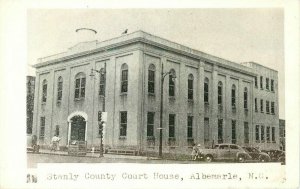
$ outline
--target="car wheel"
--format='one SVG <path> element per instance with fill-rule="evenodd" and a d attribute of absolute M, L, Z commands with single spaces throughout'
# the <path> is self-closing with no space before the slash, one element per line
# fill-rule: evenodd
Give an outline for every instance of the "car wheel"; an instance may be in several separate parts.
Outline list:
<path fill-rule="evenodd" d="M 204 159 L 206 162 L 212 162 L 213 161 L 213 157 L 210 155 L 206 155 Z"/>
<path fill-rule="evenodd" d="M 245 157 L 243 156 L 238 156 L 238 162 L 242 163 L 245 162 Z"/>
<path fill-rule="evenodd" d="M 285 157 L 281 157 L 277 160 L 283 164 L 285 164 Z"/>
<path fill-rule="evenodd" d="M 264 157 L 260 156 L 259 159 L 260 162 L 267 162 L 268 161 L 266 157 Z"/>

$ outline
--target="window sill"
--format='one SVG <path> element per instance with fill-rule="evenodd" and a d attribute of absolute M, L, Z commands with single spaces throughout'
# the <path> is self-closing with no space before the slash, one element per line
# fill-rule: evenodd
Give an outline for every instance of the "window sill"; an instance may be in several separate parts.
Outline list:
<path fill-rule="evenodd" d="M 147 136 L 147 140 L 150 141 L 154 141 L 155 139 L 155 137 L 153 136 Z"/>
<path fill-rule="evenodd" d="M 119 139 L 122 140 L 126 140 L 128 138 L 125 136 L 119 136 Z"/>
<path fill-rule="evenodd" d="M 46 102 L 42 102 L 41 104 L 42 106 L 46 105 Z"/>
<path fill-rule="evenodd" d="M 192 99 L 188 99 L 188 103 L 194 103 L 194 100 Z"/>
<path fill-rule="evenodd" d="M 171 100 L 175 101 L 176 100 L 175 96 L 169 96 L 169 100 Z"/>
<path fill-rule="evenodd" d="M 155 97 L 155 93 L 149 93 L 148 91 L 148 96 Z"/>
<path fill-rule="evenodd" d="M 121 91 L 120 96 L 127 96 L 127 92 L 122 92 Z"/>
<path fill-rule="evenodd" d="M 81 101 L 85 99 L 82 97 L 80 98 L 75 98 L 74 101 Z"/>

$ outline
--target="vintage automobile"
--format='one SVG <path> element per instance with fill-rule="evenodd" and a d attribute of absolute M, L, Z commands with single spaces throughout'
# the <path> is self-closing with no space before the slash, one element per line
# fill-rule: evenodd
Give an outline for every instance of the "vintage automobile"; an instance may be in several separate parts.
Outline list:
<path fill-rule="evenodd" d="M 251 156 L 241 147 L 235 144 L 229 144 L 223 143 L 225 144 L 220 144 L 214 145 L 214 148 L 210 149 L 200 149 L 200 154 L 206 162 L 211 162 L 216 160 L 235 161 L 240 162 L 244 162 L 247 160 L 251 159 Z"/>
<path fill-rule="evenodd" d="M 263 150 L 263 152 L 267 153 L 270 157 L 270 161 L 275 162 L 282 162 L 280 163 L 285 164 L 285 152 L 281 150 Z"/>
<path fill-rule="evenodd" d="M 254 147 L 242 147 L 252 158 L 252 160 L 257 160 L 261 162 L 268 162 L 270 161 L 270 157 L 267 153 L 263 152 L 258 149 Z"/>
<path fill-rule="evenodd" d="M 31 135 L 27 136 L 27 152 L 38 153 L 39 153 L 40 146 L 37 144 L 37 136 L 35 135 L 29 136 Z"/>

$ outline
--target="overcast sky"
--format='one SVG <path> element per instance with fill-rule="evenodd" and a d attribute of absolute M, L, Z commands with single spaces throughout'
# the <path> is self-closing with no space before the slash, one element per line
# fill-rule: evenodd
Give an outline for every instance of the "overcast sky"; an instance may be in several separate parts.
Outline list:
<path fill-rule="evenodd" d="M 36 63 L 36 59 L 58 53 L 63 52 L 80 41 L 78 34 L 74 31 L 78 28 L 85 27 L 93 28 L 98 32 L 94 38 L 100 41 L 120 36 L 125 29 L 130 33 L 137 30 L 141 30 L 216 56 L 239 63 L 242 62 L 253 61 L 279 71 L 279 118 L 285 118 L 284 101 L 284 45 L 283 41 L 284 21 L 283 9 L 124 9 L 120 10 L 112 9 L 98 9 L 86 10 L 82 9 L 72 10 L 44 10 L 38 9 L 28 11 L 28 63 L 31 65 Z M 34 75 L 35 70 L 28 68 L 29 75 Z"/>

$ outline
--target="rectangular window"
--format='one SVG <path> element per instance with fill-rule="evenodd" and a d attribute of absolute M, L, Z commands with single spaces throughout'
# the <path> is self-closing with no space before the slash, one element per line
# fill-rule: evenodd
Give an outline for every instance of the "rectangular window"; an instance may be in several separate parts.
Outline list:
<path fill-rule="evenodd" d="M 40 139 L 44 139 L 45 135 L 45 117 L 40 117 L 40 130 L 39 137 Z"/>
<path fill-rule="evenodd" d="M 192 79 L 188 79 L 188 98 L 189 100 L 193 100 L 193 80 Z"/>
<path fill-rule="evenodd" d="M 57 94 L 57 100 L 58 102 L 62 100 L 62 95 L 63 83 L 64 82 L 60 81 L 58 83 L 58 87 L 57 91 L 58 89 Z"/>
<path fill-rule="evenodd" d="M 218 143 L 223 143 L 223 119 L 218 119 Z"/>
<path fill-rule="evenodd" d="M 255 112 L 258 112 L 257 102 L 257 98 L 255 98 Z"/>
<path fill-rule="evenodd" d="M 187 116 L 187 137 L 188 139 L 193 138 L 193 116 Z"/>
<path fill-rule="evenodd" d="M 260 76 L 260 88 L 263 89 L 263 76 Z"/>
<path fill-rule="evenodd" d="M 75 99 L 79 98 L 80 88 L 80 78 L 79 78 L 75 80 Z"/>
<path fill-rule="evenodd" d="M 169 114 L 169 138 L 175 138 L 175 114 Z"/>
<path fill-rule="evenodd" d="M 255 76 L 255 87 L 257 88 L 258 87 L 257 82 L 257 76 Z"/>
<path fill-rule="evenodd" d="M 232 110 L 235 110 L 236 108 L 236 90 L 234 89 L 232 89 L 231 94 L 231 102 Z"/>
<path fill-rule="evenodd" d="M 255 136 L 256 142 L 259 142 L 259 125 L 256 125 L 255 130 Z"/>
<path fill-rule="evenodd" d="M 263 99 L 260 100 L 261 113 L 265 112 L 263 110 Z"/>
<path fill-rule="evenodd" d="M 125 93 L 128 92 L 128 70 L 122 70 L 121 79 L 121 93 Z"/>
<path fill-rule="evenodd" d="M 271 91 L 274 92 L 274 81 L 275 80 L 271 79 Z"/>
<path fill-rule="evenodd" d="M 86 78 L 81 78 L 81 88 L 80 86 L 81 90 L 81 93 L 80 97 L 84 98 L 85 96 L 85 88 L 86 82 Z"/>
<path fill-rule="evenodd" d="M 42 103 L 45 103 L 47 100 L 47 84 L 43 84 L 42 93 Z"/>
<path fill-rule="evenodd" d="M 127 112 L 125 111 L 121 111 L 120 114 L 120 137 L 126 137 L 127 135 Z"/>
<path fill-rule="evenodd" d="M 174 79 L 172 75 L 169 75 L 169 96 L 174 97 L 175 95 L 175 84 Z"/>
<path fill-rule="evenodd" d="M 105 73 L 100 73 L 100 77 L 99 90 L 99 95 L 104 96 L 105 96 L 105 82 L 106 78 L 105 77 Z"/>
<path fill-rule="evenodd" d="M 56 125 L 55 132 L 55 133 L 58 137 L 60 133 L 60 129 L 59 125 Z"/>
<path fill-rule="evenodd" d="M 209 124 L 209 118 L 204 118 L 204 140 L 205 142 L 209 142 L 210 129 Z"/>
<path fill-rule="evenodd" d="M 148 93 L 153 94 L 155 93 L 155 71 L 153 70 L 148 70 Z"/>
<path fill-rule="evenodd" d="M 218 105 L 222 105 L 222 86 L 218 86 Z"/>
<path fill-rule="evenodd" d="M 155 113 L 153 112 L 148 112 L 147 117 L 147 137 L 153 137 L 154 135 L 154 117 Z"/>
<path fill-rule="evenodd" d="M 235 144 L 236 144 L 236 120 L 232 120 L 232 143 Z"/>
<path fill-rule="evenodd" d="M 266 127 L 266 139 L 269 144 L 270 140 L 270 127 L 268 127 L 270 126 Z"/>
<path fill-rule="evenodd" d="M 269 78 L 266 78 L 266 89 L 269 90 Z"/>
<path fill-rule="evenodd" d="M 272 127 L 272 142 L 275 142 L 275 127 Z"/>
<path fill-rule="evenodd" d="M 244 122 L 244 143 L 249 143 L 249 127 L 248 122 Z"/>
<path fill-rule="evenodd" d="M 261 142 L 264 142 L 265 140 L 265 128 L 262 124 L 261 129 Z"/>
<path fill-rule="evenodd" d="M 270 112 L 270 105 L 269 101 L 266 101 L 266 113 L 269 114 Z"/>
<path fill-rule="evenodd" d="M 275 103 L 273 102 L 271 102 L 271 113 L 274 114 L 275 114 Z"/>
<path fill-rule="evenodd" d="M 205 82 L 204 85 L 204 103 L 208 103 L 209 101 L 209 87 L 208 82 Z"/>

